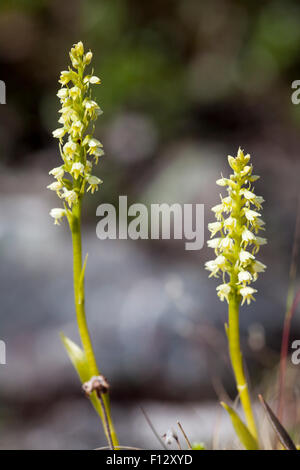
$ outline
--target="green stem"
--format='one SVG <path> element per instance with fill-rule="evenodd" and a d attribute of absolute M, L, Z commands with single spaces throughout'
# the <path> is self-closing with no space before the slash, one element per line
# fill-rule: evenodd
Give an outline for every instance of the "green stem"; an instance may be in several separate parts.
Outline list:
<path fill-rule="evenodd" d="M 95 375 L 99 375 L 99 372 L 94 353 L 86 319 L 85 308 L 84 283 L 82 281 L 82 252 L 81 229 L 81 199 L 78 203 L 73 205 L 72 213 L 68 217 L 72 235 L 73 253 L 73 269 L 74 291 L 74 297 L 77 321 L 81 341 L 89 366 L 91 376 Z M 100 411 L 100 414 L 104 429 L 108 442 L 112 441 L 114 446 L 118 446 L 118 442 L 110 414 L 110 407 L 108 394 L 103 395 L 103 401 L 106 413 L 106 417 L 105 417 L 101 407 L 96 407 L 97 411 Z"/>
<path fill-rule="evenodd" d="M 229 349 L 230 357 L 240 398 L 246 419 L 247 425 L 249 430 L 255 439 L 257 440 L 257 431 L 252 409 L 248 386 L 243 367 L 243 360 L 240 345 L 239 322 L 239 311 L 240 297 L 235 293 L 229 297 L 229 321 L 227 333 L 228 335 Z"/>

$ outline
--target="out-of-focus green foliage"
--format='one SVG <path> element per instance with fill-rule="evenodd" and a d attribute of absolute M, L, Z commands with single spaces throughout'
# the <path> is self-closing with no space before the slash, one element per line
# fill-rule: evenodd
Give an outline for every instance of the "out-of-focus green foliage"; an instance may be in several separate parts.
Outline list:
<path fill-rule="evenodd" d="M 206 450 L 206 448 L 204 444 L 202 443 L 195 443 L 192 445 L 192 449 L 195 450 Z"/>
<path fill-rule="evenodd" d="M 166 142 L 176 141 L 179 136 L 214 140 L 222 138 L 231 139 L 246 132 L 257 136 L 260 129 L 268 125 L 269 113 L 277 116 L 278 121 L 287 127 L 300 125 L 300 107 L 290 105 L 291 83 L 298 78 L 300 62 L 300 3 L 295 0 L 276 0 L 272 2 L 256 2 L 235 0 L 202 2 L 195 0 L 172 0 L 145 2 L 137 0 L 75 0 L 71 3 L 48 0 L 3 0 L 0 5 L 0 57 L 1 77 L 7 84 L 7 106 L 5 116 L 0 116 L 0 136 L 2 147 L 0 158 L 11 164 L 49 145 L 49 134 L 55 123 L 57 111 L 57 103 L 53 96 L 58 75 L 64 64 L 64 54 L 74 42 L 81 40 L 95 52 L 95 72 L 101 77 L 103 84 L 96 93 L 103 110 L 103 132 L 110 131 L 115 121 L 131 113 L 136 113 L 141 122 L 147 119 L 157 137 L 147 156 L 154 159 Z M 116 161 L 119 180 L 111 181 L 111 191 L 130 179 L 131 167 Z M 109 156 L 116 157 L 115 150 L 108 147 Z M 131 140 L 125 136 L 125 145 Z"/>

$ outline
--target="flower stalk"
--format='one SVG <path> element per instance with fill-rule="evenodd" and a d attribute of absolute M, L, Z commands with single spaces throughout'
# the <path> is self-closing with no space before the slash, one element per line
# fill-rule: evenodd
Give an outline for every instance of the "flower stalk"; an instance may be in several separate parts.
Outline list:
<path fill-rule="evenodd" d="M 60 116 L 59 123 L 63 126 L 53 132 L 53 136 L 59 140 L 59 146 L 63 164 L 49 172 L 56 180 L 47 187 L 54 191 L 63 202 L 64 208 L 54 208 L 50 212 L 55 224 L 59 225 L 63 217 L 67 218 L 72 236 L 73 256 L 73 267 L 74 299 L 78 328 L 83 350 L 63 336 L 63 340 L 69 355 L 83 383 L 95 376 L 99 376 L 99 372 L 88 328 L 85 311 L 85 297 L 84 278 L 86 262 L 82 263 L 82 248 L 81 219 L 82 201 L 85 191 L 89 191 L 93 194 L 102 182 L 98 177 L 92 174 L 93 165 L 98 163 L 98 159 L 104 154 L 101 142 L 94 138 L 94 122 L 102 112 L 99 106 L 92 98 L 92 85 L 100 84 L 100 79 L 92 74 L 84 74 L 85 69 L 90 63 L 92 59 L 92 52 L 84 53 L 83 43 L 79 42 L 70 50 L 70 56 L 73 68 L 62 72 L 59 81 L 63 87 L 56 93 L 61 102 Z M 106 437 L 111 448 L 118 446 L 118 442 L 111 418 L 108 394 L 99 396 L 93 391 L 89 396 L 102 421 Z"/>
<path fill-rule="evenodd" d="M 253 437 L 257 440 L 257 431 L 251 404 L 247 381 L 245 375 L 243 364 L 243 361 L 240 344 L 239 323 L 239 314 L 240 296 L 233 294 L 229 298 L 228 313 L 228 329 L 227 329 L 229 348 L 230 358 L 235 377 L 237 388 L 245 416 L 248 428 Z"/>
<path fill-rule="evenodd" d="M 227 188 L 228 197 L 221 197 L 221 203 L 212 208 L 217 221 L 207 225 L 212 236 L 219 235 L 208 241 L 208 246 L 215 250 L 216 258 L 206 263 L 205 267 L 210 273 L 210 277 L 217 277 L 222 276 L 222 283 L 215 289 L 221 301 L 227 300 L 228 306 L 228 324 L 226 328 L 229 347 L 229 353 L 237 387 L 249 431 L 257 441 L 257 431 L 251 404 L 247 381 L 245 375 L 240 343 L 239 318 L 239 306 L 252 301 L 257 290 L 249 285 L 256 281 L 259 273 L 264 272 L 266 266 L 256 259 L 255 255 L 259 250 L 261 245 L 266 244 L 266 239 L 257 235 L 260 230 L 264 230 L 264 223 L 261 218 L 260 210 L 264 201 L 262 197 L 255 194 L 252 185 L 259 177 L 252 174 L 253 168 L 249 161 L 251 155 L 245 155 L 240 148 L 236 158 L 229 156 L 228 161 L 233 171 L 229 178 L 222 178 L 216 181 L 218 185 Z"/>

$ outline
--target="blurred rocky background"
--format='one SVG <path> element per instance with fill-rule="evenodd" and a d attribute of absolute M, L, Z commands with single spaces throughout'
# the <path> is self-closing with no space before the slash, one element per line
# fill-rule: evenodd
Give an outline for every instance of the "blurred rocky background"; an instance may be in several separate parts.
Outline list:
<path fill-rule="evenodd" d="M 122 444 L 152 448 L 159 447 L 139 408 L 145 409 L 159 433 L 164 434 L 179 418 L 191 440 L 205 442 L 208 447 L 225 447 L 232 434 L 230 423 L 218 406 L 218 396 L 228 393 L 234 399 L 234 384 L 228 360 L 224 330 L 227 306 L 219 302 L 215 292 L 216 282 L 208 279 L 203 264 L 212 256 L 206 248 L 197 252 L 186 251 L 182 241 L 101 241 L 96 238 L 96 207 L 103 202 L 117 204 L 119 195 L 127 195 L 129 202 L 204 203 L 206 223 L 213 219 L 209 208 L 218 201 L 220 189 L 214 184 L 221 172 L 227 173 L 227 154 L 235 154 L 240 145 L 251 154 L 256 171 L 261 177 L 255 188 L 266 200 L 264 210 L 269 244 L 261 252 L 260 258 L 269 268 L 257 283 L 257 302 L 241 310 L 243 345 L 254 389 L 266 392 L 271 399 L 276 397 L 276 369 L 278 364 L 299 189 L 300 106 L 291 103 L 292 82 L 300 78 L 300 6 L 298 1 L 176 0 L 143 2 L 136 0 L 76 0 L 63 2 L 55 0 L 2 0 L 0 6 L 0 78 L 7 86 L 7 105 L 0 105 L 0 337 L 7 345 L 7 365 L 0 365 L 0 448 L 19 449 L 95 448 L 106 444 L 97 418 L 81 393 L 80 386 L 59 339 L 60 330 L 77 341 L 72 288 L 72 258 L 70 238 L 66 225 L 55 227 L 48 211 L 57 205 L 57 197 L 45 188 L 50 181 L 48 171 L 59 163 L 59 152 L 50 132 L 57 127 L 58 100 L 56 96 L 59 74 L 68 64 L 68 52 L 72 44 L 80 40 L 94 52 L 94 66 L 103 83 L 97 90 L 97 99 L 104 111 L 97 127 L 97 136 L 103 142 L 106 153 L 97 170 L 104 183 L 99 192 L 85 200 L 84 251 L 89 253 L 87 272 L 87 314 L 100 366 L 111 383 L 113 414 Z M 300 320 L 297 314 L 292 322 L 292 340 L 300 336 Z"/>

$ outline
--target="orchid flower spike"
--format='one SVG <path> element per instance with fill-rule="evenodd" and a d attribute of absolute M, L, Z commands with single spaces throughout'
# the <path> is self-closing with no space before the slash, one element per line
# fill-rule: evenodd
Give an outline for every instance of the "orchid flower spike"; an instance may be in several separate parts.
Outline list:
<path fill-rule="evenodd" d="M 253 170 L 249 154 L 245 155 L 243 151 L 239 149 L 236 158 L 228 155 L 228 162 L 233 172 L 229 178 L 222 178 L 217 180 L 217 184 L 222 187 L 226 187 L 228 195 L 221 198 L 221 203 L 212 208 L 216 218 L 216 222 L 209 223 L 208 227 L 212 239 L 208 241 L 208 246 L 215 250 L 216 259 L 206 262 L 205 267 L 210 273 L 210 277 L 222 277 L 222 282 L 217 288 L 217 294 L 222 302 L 225 298 L 228 303 L 231 295 L 239 295 L 243 306 L 244 302 L 251 303 L 257 290 L 249 285 L 258 279 L 258 274 L 265 271 L 266 266 L 255 258 L 260 246 L 267 243 L 266 239 L 257 235 L 259 231 L 264 230 L 264 224 L 260 213 L 264 199 L 260 196 L 256 196 L 252 185 L 259 177 L 252 174 Z"/>
<path fill-rule="evenodd" d="M 71 48 L 70 55 L 72 66 L 61 72 L 59 82 L 61 86 L 57 94 L 61 104 L 59 122 L 62 126 L 53 131 L 53 137 L 59 139 L 59 146 L 63 164 L 49 172 L 56 180 L 48 185 L 48 189 L 56 192 L 60 199 L 64 200 L 64 209 L 54 209 L 49 213 L 55 220 L 55 224 L 59 224 L 59 222 L 64 215 L 68 215 L 68 211 L 81 199 L 84 193 L 90 190 L 94 193 L 102 182 L 99 178 L 92 174 L 93 166 L 98 163 L 98 159 L 104 154 L 102 143 L 94 137 L 94 123 L 102 111 L 92 96 L 92 87 L 101 83 L 100 79 L 92 73 L 85 74 L 85 69 L 91 62 L 93 56 L 91 50 L 85 53 L 83 43 L 79 42 Z"/>

